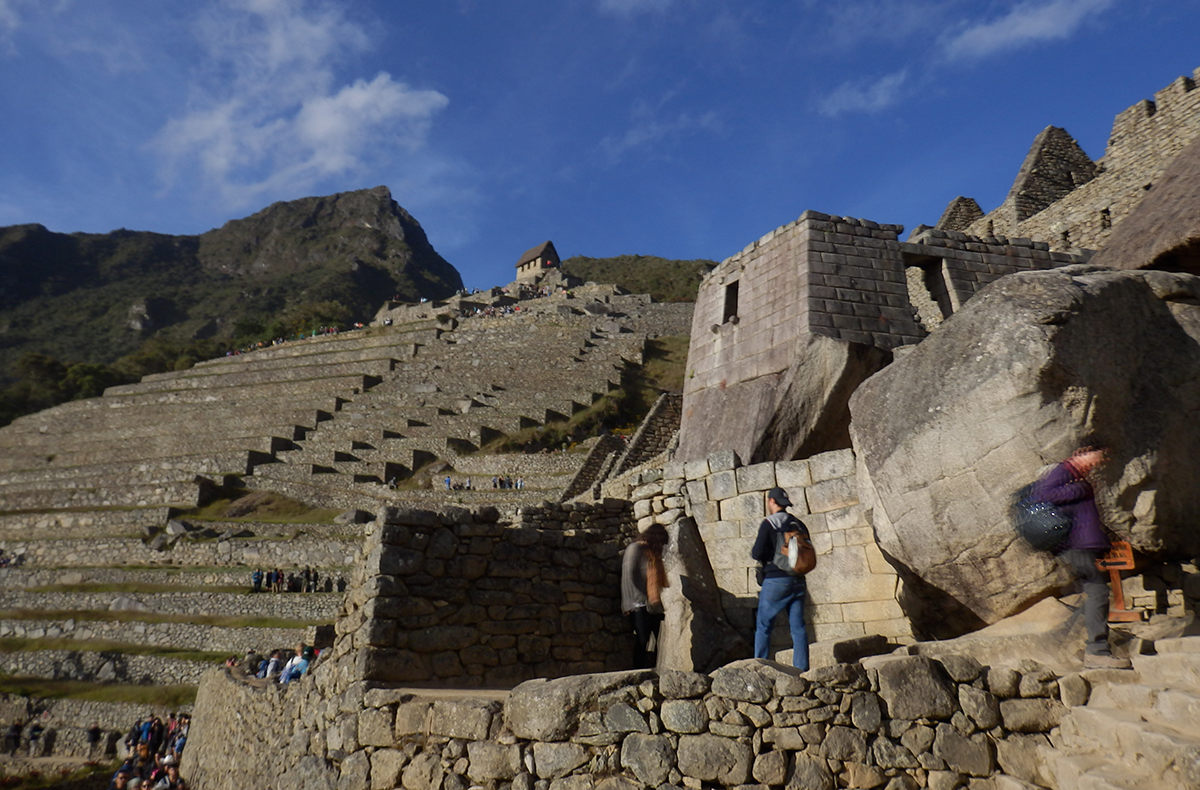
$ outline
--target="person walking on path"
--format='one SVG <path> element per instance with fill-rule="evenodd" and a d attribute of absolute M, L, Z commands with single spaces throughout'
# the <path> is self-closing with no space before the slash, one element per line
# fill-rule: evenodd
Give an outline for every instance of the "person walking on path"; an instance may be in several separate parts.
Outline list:
<path fill-rule="evenodd" d="M 771 634 L 776 616 L 786 609 L 793 643 L 793 666 L 805 672 L 809 664 L 808 640 L 804 616 L 804 604 L 807 592 L 805 576 L 790 573 L 774 562 L 785 532 L 798 531 L 806 541 L 810 536 L 804 524 L 785 510 L 792 505 L 784 489 L 775 486 L 768 493 L 767 503 L 768 517 L 761 522 L 756 539 L 751 551 L 751 557 L 760 563 L 759 594 L 754 645 L 754 658 L 768 659 Z"/>
<path fill-rule="evenodd" d="M 635 668 L 652 668 L 656 662 L 660 626 L 664 616 L 661 595 L 662 589 L 668 586 L 662 553 L 669 540 L 668 532 L 662 525 L 653 524 L 640 534 L 636 540 L 628 545 L 623 555 L 621 588 L 623 613 L 630 617 L 634 633 L 633 661 Z M 648 648 L 651 635 L 656 639 L 655 659 L 652 659 Z"/>
<path fill-rule="evenodd" d="M 1095 563 L 1112 546 L 1102 522 L 1089 475 L 1108 458 L 1105 447 L 1085 445 L 1077 450 L 1038 481 L 1033 492 L 1036 500 L 1056 505 L 1071 520 L 1071 531 L 1056 556 L 1069 568 L 1084 592 L 1083 611 L 1087 635 L 1084 654 L 1084 668 L 1130 668 L 1130 661 L 1112 655 L 1109 643 L 1108 613 L 1109 607 L 1109 587 L 1106 575 Z"/>

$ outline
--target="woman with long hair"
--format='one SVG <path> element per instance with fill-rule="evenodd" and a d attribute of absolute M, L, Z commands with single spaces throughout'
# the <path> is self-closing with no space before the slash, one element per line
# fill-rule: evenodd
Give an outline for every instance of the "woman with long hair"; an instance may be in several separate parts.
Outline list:
<path fill-rule="evenodd" d="M 622 611 L 630 618 L 634 634 L 633 660 L 635 668 L 650 668 L 654 666 L 657 652 L 658 635 L 663 616 L 661 592 L 668 584 L 662 556 L 670 537 L 663 525 L 655 524 L 647 528 L 625 549 L 622 568 Z M 655 636 L 656 644 L 655 659 L 651 658 L 648 648 L 651 635 Z"/>

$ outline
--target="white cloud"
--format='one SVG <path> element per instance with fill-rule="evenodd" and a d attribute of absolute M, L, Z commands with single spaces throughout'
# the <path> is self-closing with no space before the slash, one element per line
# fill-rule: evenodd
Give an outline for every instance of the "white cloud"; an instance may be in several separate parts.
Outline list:
<path fill-rule="evenodd" d="M 1035 43 L 1065 39 L 1075 33 L 1084 23 L 1114 5 L 1115 0 L 1030 0 L 1016 4 L 1006 15 L 994 20 L 970 26 L 948 39 L 943 46 L 949 59 L 977 59 L 1002 51 Z"/>
<path fill-rule="evenodd" d="M 599 7 L 602 12 L 623 16 L 629 16 L 642 13 L 664 12 L 675 0 L 599 0 Z"/>
<path fill-rule="evenodd" d="M 355 174 L 424 145 L 434 115 L 449 103 L 438 91 L 415 89 L 383 72 L 373 77 L 338 86 L 333 67 L 341 60 L 370 46 L 364 29 L 347 21 L 339 9 L 306 0 L 225 0 L 202 17 L 198 29 L 206 57 L 204 71 L 196 77 L 188 110 L 165 123 L 154 144 L 164 157 L 163 176 L 168 182 L 186 175 L 218 193 L 227 209 L 243 208 L 265 199 L 313 189 L 325 178 Z"/>
<path fill-rule="evenodd" d="M 835 117 L 848 113 L 872 113 L 880 111 L 896 103 L 905 95 L 904 88 L 908 80 L 908 73 L 905 69 L 877 79 L 848 81 L 843 83 L 819 102 L 818 109 L 824 116 Z"/>
<path fill-rule="evenodd" d="M 719 126 L 716 112 L 710 111 L 697 115 L 682 113 L 666 119 L 659 117 L 657 110 L 644 102 L 639 102 L 633 107 L 632 118 L 633 122 L 623 135 L 606 137 L 600 143 L 600 147 L 614 162 L 631 150 L 646 147 L 701 131 L 716 131 Z"/>

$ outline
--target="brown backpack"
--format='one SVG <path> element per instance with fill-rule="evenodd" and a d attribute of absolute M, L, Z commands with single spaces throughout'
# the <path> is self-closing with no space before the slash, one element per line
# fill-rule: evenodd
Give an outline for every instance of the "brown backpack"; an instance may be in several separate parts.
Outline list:
<path fill-rule="evenodd" d="M 775 531 L 775 556 L 772 563 L 792 575 L 802 576 L 816 568 L 816 553 L 803 526 L 798 520 L 790 518 L 786 529 Z"/>

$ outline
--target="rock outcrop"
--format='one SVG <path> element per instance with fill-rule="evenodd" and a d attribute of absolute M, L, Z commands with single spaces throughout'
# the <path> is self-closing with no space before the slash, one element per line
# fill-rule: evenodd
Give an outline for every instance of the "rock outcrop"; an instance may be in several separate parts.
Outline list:
<path fill-rule="evenodd" d="M 999 620 L 1056 591 L 1067 579 L 1049 555 L 1035 553 L 1016 539 L 1006 513 L 1012 493 L 1035 477 L 1042 466 L 1063 459 L 1088 436 L 1108 444 L 1113 452 L 1098 490 L 1108 526 L 1143 552 L 1163 559 L 1195 557 L 1200 550 L 1200 537 L 1192 517 L 1200 506 L 1200 471 L 1193 454 L 1200 432 L 1192 416 L 1200 404 L 1200 278 L 1189 275 L 1142 271 L 1125 273 L 1083 264 L 1047 272 L 1016 274 L 990 285 L 920 346 L 863 384 L 851 400 L 852 434 L 858 461 L 860 495 L 873 509 L 878 543 L 907 573 L 903 605 L 927 634 L 953 635 Z"/>
<path fill-rule="evenodd" d="M 1200 138 L 1190 144 L 1174 160 L 1134 212 L 1114 230 L 1110 240 L 1092 262 L 1122 269 L 1153 268 L 1200 274 Z"/>

